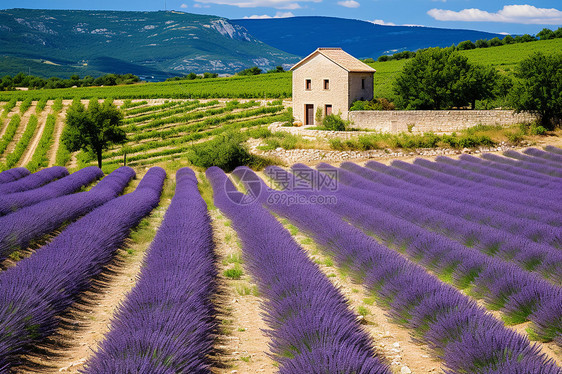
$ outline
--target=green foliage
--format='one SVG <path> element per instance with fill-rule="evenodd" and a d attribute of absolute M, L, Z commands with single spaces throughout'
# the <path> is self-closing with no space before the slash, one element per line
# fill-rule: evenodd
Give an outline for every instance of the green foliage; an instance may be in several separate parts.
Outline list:
<path fill-rule="evenodd" d="M 41 137 L 30 162 L 25 167 L 32 172 L 34 172 L 43 167 L 46 167 L 48 164 L 47 152 L 53 142 L 52 134 L 53 135 L 56 122 L 56 116 L 53 114 L 49 114 L 47 117 L 46 123 Z M 65 162 L 63 166 L 67 163 Z"/>
<path fill-rule="evenodd" d="M 550 130 L 562 123 L 562 54 L 545 55 L 541 53 L 535 53 L 535 54 L 520 62 L 517 72 L 518 80 L 512 92 L 513 105 L 518 112 L 529 112 L 537 115 L 542 126 Z"/>
<path fill-rule="evenodd" d="M 349 121 L 343 120 L 340 115 L 335 114 L 332 114 L 325 116 L 322 122 L 323 127 L 327 130 L 334 131 L 345 131 L 349 124 Z"/>
<path fill-rule="evenodd" d="M 476 49 L 477 48 L 486 48 L 490 46 L 489 42 L 487 40 L 483 39 L 480 39 L 475 42 Z"/>
<path fill-rule="evenodd" d="M 266 72 L 269 73 L 282 73 L 286 71 L 284 69 L 283 66 L 276 66 L 275 68 L 268 71 Z"/>
<path fill-rule="evenodd" d="M 460 136 L 456 134 L 448 135 L 438 135 L 431 133 L 417 134 L 403 133 L 399 134 L 383 133 L 374 133 L 371 135 L 364 135 L 354 139 L 349 139 L 344 141 L 336 138 L 329 141 L 332 149 L 343 151 L 350 150 L 358 150 L 363 151 L 376 149 L 395 148 L 409 149 L 422 148 L 434 148 L 441 145 L 456 148 L 468 148 L 480 146 L 491 146 L 495 144 L 487 135 L 479 135 L 468 132 Z"/>
<path fill-rule="evenodd" d="M 48 99 L 46 97 L 42 97 L 38 102 L 36 106 L 36 113 L 39 114 L 43 111 L 47 103 Z"/>
<path fill-rule="evenodd" d="M 364 101 L 358 100 L 353 103 L 349 110 L 351 111 L 368 110 L 394 110 L 396 105 L 385 98 L 377 98 L 370 101 Z"/>
<path fill-rule="evenodd" d="M 439 48 L 431 48 L 420 52 L 404 66 L 403 70 L 396 79 L 394 85 L 394 90 L 397 97 L 396 101 L 399 107 L 407 109 L 447 109 L 453 107 L 463 107 L 470 103 L 474 108 L 476 99 L 484 99 L 492 97 L 494 85 L 497 78 L 497 72 L 492 68 L 470 64 L 467 58 L 450 48 L 443 49 Z"/>
<path fill-rule="evenodd" d="M 555 32 L 547 28 L 545 28 L 541 30 L 536 36 L 540 38 L 540 40 L 545 40 L 557 38 Z"/>
<path fill-rule="evenodd" d="M 51 77 L 47 79 L 22 73 L 20 73 L 12 77 L 8 75 L 4 76 L 0 81 L 0 91 L 4 91 L 13 90 L 17 87 L 27 87 L 31 89 L 44 89 L 69 88 L 74 87 L 105 86 L 113 86 L 123 84 L 132 84 L 140 81 L 139 77 L 132 74 L 107 74 L 94 79 L 91 75 L 80 79 L 78 75 L 74 75 L 69 79 L 63 79 L 56 77 Z"/>
<path fill-rule="evenodd" d="M 28 110 L 32 103 L 32 99 L 28 97 L 21 103 L 19 110 L 22 115 Z"/>
<path fill-rule="evenodd" d="M 2 170 L 6 170 L 11 168 L 15 166 L 17 162 L 18 162 L 28 146 L 34 134 L 38 124 L 38 119 L 36 115 L 32 115 L 29 119 L 28 123 L 22 136 L 11 153 L 6 156 L 6 160 L 3 166 Z"/>
<path fill-rule="evenodd" d="M 241 267 L 237 264 L 235 264 L 235 266 L 231 268 L 227 269 L 223 272 L 224 276 L 231 279 L 236 279 L 236 280 L 241 278 L 243 274 L 243 271 Z"/>
<path fill-rule="evenodd" d="M 256 66 L 250 68 L 248 68 L 241 71 L 236 74 L 239 76 L 243 76 L 260 75 L 262 72 L 262 70 Z"/>
<path fill-rule="evenodd" d="M 145 101 L 141 101 L 133 102 L 129 99 L 125 100 L 123 105 L 119 108 L 124 109 L 132 108 L 140 106 L 145 105 L 149 102 Z"/>
<path fill-rule="evenodd" d="M 252 164 L 255 156 L 251 155 L 243 142 L 245 140 L 241 134 L 233 132 L 229 132 L 219 136 L 214 139 L 206 142 L 194 145 L 188 154 L 187 158 L 193 165 L 205 168 L 213 166 L 218 166 L 226 172 L 230 172 L 238 166 Z"/>
<path fill-rule="evenodd" d="M 20 116 L 16 114 L 11 119 L 0 141 L 0 154 L 2 154 L 6 149 L 8 145 L 12 140 L 16 133 L 21 121 L 21 117 Z"/>
<path fill-rule="evenodd" d="M 16 98 L 11 98 L 3 107 L 2 118 L 3 118 L 7 117 L 8 113 L 16 106 L 17 102 Z"/>
<path fill-rule="evenodd" d="M 123 144 L 126 140 L 126 133 L 119 127 L 123 118 L 123 113 L 111 103 L 105 101 L 101 106 L 96 99 L 91 99 L 87 109 L 79 102 L 75 102 L 68 110 L 66 116 L 66 125 L 61 140 L 69 151 L 86 150 L 90 151 L 97 155 L 98 163 L 98 167 L 102 168 L 102 151 L 107 148 L 112 144 Z"/>
<path fill-rule="evenodd" d="M 466 50 L 475 49 L 476 47 L 476 46 L 472 41 L 468 40 L 461 42 L 457 45 L 457 49 L 460 50 Z"/>

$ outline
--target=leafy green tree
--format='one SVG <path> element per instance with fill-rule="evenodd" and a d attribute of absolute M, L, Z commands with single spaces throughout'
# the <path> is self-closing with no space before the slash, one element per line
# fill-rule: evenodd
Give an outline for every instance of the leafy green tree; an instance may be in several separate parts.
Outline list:
<path fill-rule="evenodd" d="M 262 70 L 256 66 L 246 69 L 243 70 L 237 73 L 237 75 L 242 76 L 254 75 L 258 75 L 262 73 Z"/>
<path fill-rule="evenodd" d="M 562 38 L 562 27 L 560 27 L 555 31 L 554 31 L 556 39 L 557 38 Z"/>
<path fill-rule="evenodd" d="M 61 140 L 69 151 L 77 151 L 81 149 L 93 153 L 97 156 L 98 165 L 101 169 L 102 163 L 102 152 L 112 144 L 123 144 L 126 140 L 126 135 L 123 129 L 119 127 L 123 118 L 123 113 L 114 105 L 107 101 L 100 105 L 97 99 L 91 99 L 87 109 L 80 101 L 75 100 L 67 112 L 66 117 L 66 125 Z"/>
<path fill-rule="evenodd" d="M 466 50 L 475 49 L 476 47 L 476 46 L 472 41 L 468 40 L 467 40 L 459 43 L 457 47 L 458 50 Z"/>
<path fill-rule="evenodd" d="M 555 32 L 547 28 L 543 28 L 536 36 L 540 38 L 540 40 L 546 40 L 553 39 L 556 37 Z"/>
<path fill-rule="evenodd" d="M 489 41 L 489 45 L 493 47 L 495 46 L 499 46 L 503 45 L 502 39 L 501 41 L 497 36 Z"/>
<path fill-rule="evenodd" d="M 562 119 L 562 54 L 545 55 L 538 52 L 520 62 L 516 74 L 519 79 L 512 91 L 512 102 L 517 112 L 527 112 L 535 114 L 539 117 L 541 125 L 547 129 L 552 129 L 557 126 L 560 126 Z"/>
<path fill-rule="evenodd" d="M 477 48 L 486 48 L 490 46 L 488 41 L 484 39 L 480 39 L 475 42 L 476 49 Z"/>
<path fill-rule="evenodd" d="M 471 103 L 473 108 L 476 100 L 480 100 L 491 97 L 497 74 L 493 68 L 487 68 L 469 63 L 467 58 L 450 48 L 431 48 L 420 52 L 404 66 L 403 70 L 397 77 L 394 83 L 394 92 L 397 96 L 396 103 L 398 107 L 406 109 L 447 109 L 453 107 L 463 107 Z"/>
<path fill-rule="evenodd" d="M 510 35 L 506 35 L 502 40 L 503 44 L 506 45 L 510 44 L 514 44 L 515 42 L 514 38 Z"/>
<path fill-rule="evenodd" d="M 280 73 L 285 72 L 284 67 L 280 65 L 281 66 L 276 66 L 275 68 L 268 71 L 266 72 L 269 73 Z"/>

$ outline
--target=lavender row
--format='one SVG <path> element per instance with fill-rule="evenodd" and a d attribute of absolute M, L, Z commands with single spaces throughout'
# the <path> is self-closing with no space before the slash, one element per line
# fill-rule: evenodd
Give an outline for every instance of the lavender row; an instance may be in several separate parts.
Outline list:
<path fill-rule="evenodd" d="M 378 301 L 389 310 L 388 314 L 397 322 L 411 329 L 415 339 L 426 344 L 444 361 L 449 373 L 506 373 L 508 369 L 514 368 L 516 372 L 551 373 L 560 373 L 560 369 L 540 351 L 538 346 L 529 342 L 526 338 L 507 328 L 472 300 L 428 273 L 421 267 L 407 260 L 397 253 L 381 245 L 358 229 L 350 225 L 324 206 L 303 204 L 293 205 L 272 202 L 269 193 L 260 194 L 263 202 L 276 213 L 289 219 L 302 230 L 310 234 L 320 246 L 333 255 L 340 266 L 350 270 L 357 281 L 362 283 L 376 296 Z M 338 196 L 337 206 L 345 206 L 347 199 L 340 201 Z"/>
<path fill-rule="evenodd" d="M 104 178 L 90 190 L 47 200 L 25 208 L 0 218 L 0 261 L 5 259 L 13 251 L 26 248 L 31 242 L 55 230 L 65 223 L 73 221 L 119 195 L 124 189 L 131 179 L 135 177 L 135 171 L 128 167 L 120 167 Z"/>
<path fill-rule="evenodd" d="M 516 183 L 521 185 L 520 188 L 537 190 L 538 189 L 543 190 L 541 189 L 559 190 L 562 186 L 562 180 L 558 178 L 554 178 L 540 174 L 534 172 L 523 168 L 519 168 L 515 171 L 505 171 L 501 166 L 495 168 L 488 165 L 471 163 L 463 160 L 455 160 L 447 157 L 439 156 L 436 159 L 437 163 L 444 163 L 455 167 L 464 169 L 472 172 L 507 181 L 511 183 Z"/>
<path fill-rule="evenodd" d="M 550 340 L 562 334 L 562 322 L 558 317 L 562 309 L 562 290 L 532 274 L 496 258 L 490 258 L 474 249 L 468 248 L 451 241 L 433 232 L 429 232 L 412 223 L 393 215 L 396 209 L 382 208 L 378 206 L 365 206 L 366 198 L 366 191 L 345 186 L 338 186 L 338 205 L 330 207 L 367 231 L 373 233 L 398 248 L 404 248 L 409 257 L 445 278 L 453 280 L 457 286 L 464 288 L 472 284 L 474 293 L 483 297 L 493 309 L 501 309 L 512 323 L 521 323 L 529 319 L 535 322 L 534 333 L 541 339 Z M 348 172 L 342 171 L 338 175 L 350 182 L 359 179 L 350 175 L 346 178 Z M 558 262 L 546 264 L 550 266 L 556 266 L 560 269 L 562 262 L 559 257 Z M 293 167 L 303 170 L 303 165 Z M 342 200 L 349 198 L 357 201 Z"/>
<path fill-rule="evenodd" d="M 558 227 L 562 226 L 562 217 L 554 212 L 546 213 L 542 210 L 522 205 L 515 202 L 501 200 L 484 196 L 478 193 L 474 193 L 463 189 L 451 187 L 447 188 L 445 184 L 436 180 L 394 167 L 390 167 L 376 162 L 369 162 L 367 165 L 372 172 L 376 173 L 376 181 L 392 187 L 402 188 L 422 193 L 433 196 L 455 201 L 470 206 L 476 206 L 507 214 L 516 217 L 524 218 Z M 350 163 L 344 163 L 340 166 L 346 170 L 348 164 L 355 165 Z M 485 189 L 479 188 L 479 191 Z"/>
<path fill-rule="evenodd" d="M 148 252 L 139 279 L 124 303 L 119 308 L 111 324 L 111 329 L 94 357 L 87 362 L 85 373 L 109 373 L 142 372 L 154 374 L 165 373 L 195 373 L 210 372 L 209 354 L 213 346 L 215 332 L 215 313 L 212 300 L 216 292 L 216 271 L 211 227 L 206 205 L 198 192 L 196 175 L 189 168 L 181 168 L 176 175 L 176 192 Z"/>
<path fill-rule="evenodd" d="M 524 161 L 536 164 L 545 165 L 555 169 L 559 171 L 562 166 L 558 161 L 531 156 L 524 154 L 519 153 L 514 151 L 508 150 L 503 153 L 505 156 L 517 159 L 517 160 Z"/>
<path fill-rule="evenodd" d="M 54 180 L 67 176 L 69 174 L 66 168 L 59 166 L 52 166 L 54 167 L 47 168 L 37 172 L 8 183 L 0 184 L 0 195 L 26 191 L 40 187 Z"/>
<path fill-rule="evenodd" d="M 21 167 L 16 167 L 18 168 L 14 168 L 4 171 L 0 172 L 0 184 L 2 184 L 12 182 L 24 177 L 30 174 L 29 170 L 25 168 Z"/>
<path fill-rule="evenodd" d="M 542 163 L 538 163 L 530 162 L 519 160 L 509 157 L 504 157 L 496 155 L 489 153 L 484 153 L 482 156 L 483 159 L 496 163 L 496 165 L 510 165 L 516 167 L 534 171 L 542 174 L 546 177 L 554 178 L 562 176 L 559 170 L 547 165 Z"/>
<path fill-rule="evenodd" d="M 463 177 L 464 172 L 458 172 L 454 175 L 448 174 L 441 171 L 438 171 L 415 164 L 395 160 L 391 163 L 392 167 L 401 169 L 416 174 L 420 175 L 439 183 L 439 190 L 448 190 L 451 188 L 457 188 L 464 189 L 467 193 L 478 192 L 482 196 L 523 205 L 522 211 L 526 205 L 542 211 L 555 213 L 559 214 L 562 213 L 560 208 L 554 207 L 552 203 L 544 201 L 541 197 L 537 197 L 533 194 L 526 193 L 522 194 L 516 190 L 508 190 L 495 187 L 490 185 L 478 183 L 467 179 Z M 377 170 L 381 169 L 379 163 L 371 162 L 367 162 L 365 166 Z"/>
<path fill-rule="evenodd" d="M 462 227 L 465 220 L 470 221 L 463 231 L 491 228 L 485 232 L 494 233 L 500 243 L 506 239 L 517 241 L 517 237 L 526 238 L 529 245 L 537 247 L 536 242 L 546 243 L 555 246 L 562 246 L 562 232 L 559 227 L 554 227 L 524 218 L 513 217 L 512 215 L 500 212 L 494 212 L 486 209 L 452 201 L 407 188 L 393 188 L 379 183 L 380 173 L 349 163 L 345 163 L 345 168 L 363 178 L 352 178 L 347 182 L 344 178 L 343 182 L 362 189 L 371 190 L 378 193 L 408 201 L 417 205 L 428 213 L 433 214 L 434 222 L 429 222 L 430 225 L 439 225 L 442 220 L 448 225 L 453 227 L 453 232 L 457 231 L 455 227 Z M 332 169 L 343 177 L 347 177 L 345 170 Z M 471 236 L 479 236 L 471 232 L 468 239 L 472 241 Z M 322 164 L 328 169 L 333 168 L 329 165 Z M 547 246 L 546 251 L 551 251 Z M 511 234 L 507 238 L 506 233 Z M 457 194 L 463 195 L 462 191 Z"/>
<path fill-rule="evenodd" d="M 65 177 L 35 189 L 10 194 L 0 195 L 0 216 L 8 214 L 24 207 L 32 205 L 36 203 L 72 193 L 100 178 L 104 175 L 102 171 L 98 167 L 90 166 L 77 171 Z"/>
<path fill-rule="evenodd" d="M 516 191 L 520 194 L 522 193 L 537 194 L 541 192 L 550 190 L 552 192 L 559 190 L 560 185 L 552 183 L 546 183 L 540 186 L 531 186 L 521 181 L 511 181 L 516 178 L 511 178 L 507 175 L 488 167 L 480 167 L 478 171 L 470 171 L 459 166 L 455 166 L 441 162 L 434 162 L 424 159 L 415 159 L 413 163 L 429 169 L 455 176 L 474 181 L 481 185 L 488 185 L 497 189 L 500 194 L 505 190 Z M 552 199 L 548 193 L 543 199 L 544 203 L 548 204 Z M 446 157 L 438 156 L 435 160 L 442 160 Z"/>
<path fill-rule="evenodd" d="M 562 149 L 552 146 L 549 145 L 544 148 L 546 152 L 550 153 L 551 154 L 562 155 Z"/>
<path fill-rule="evenodd" d="M 280 373 L 390 373 L 389 369 L 375 354 L 370 338 L 360 326 L 355 315 L 348 309 L 345 298 L 327 279 L 276 219 L 258 204 L 244 205 L 245 195 L 237 191 L 226 175 L 219 169 L 214 167 L 207 170 L 207 175 L 213 187 L 215 203 L 230 219 L 243 245 L 244 255 L 261 292 L 265 297 L 266 321 L 271 329 L 267 331 L 272 341 L 270 345 L 272 353 L 280 365 Z"/>
<path fill-rule="evenodd" d="M 134 192 L 112 200 L 71 224 L 51 242 L 38 250 L 31 256 L 18 262 L 16 266 L 8 269 L 0 274 L 0 369 L 0 373 L 6 373 L 10 367 L 20 362 L 19 355 L 27 351 L 33 343 L 51 334 L 57 327 L 58 316 L 74 302 L 79 293 L 89 288 L 91 279 L 102 271 L 104 265 L 109 262 L 132 228 L 158 204 L 165 174 L 162 168 L 152 168 L 147 173 Z"/>
<path fill-rule="evenodd" d="M 540 164 L 535 164 L 527 162 L 514 160 L 514 159 L 491 154 L 483 154 L 481 159 L 479 158 L 467 155 L 461 155 L 458 159 L 465 161 L 492 167 L 501 170 L 506 171 L 518 175 L 521 173 L 521 169 L 527 169 L 526 175 L 539 179 L 555 181 L 560 184 L 562 180 L 558 177 L 562 176 L 562 173 L 561 173 L 554 169 Z"/>
<path fill-rule="evenodd" d="M 450 238 L 477 249 L 491 256 L 498 256 L 508 261 L 513 262 L 522 268 L 542 274 L 546 278 L 557 284 L 562 284 L 562 253 L 558 250 L 549 246 L 539 244 L 523 238 L 487 226 L 483 226 L 463 219 L 451 214 L 444 213 L 431 209 L 431 201 L 427 201 L 426 206 L 415 203 L 418 196 L 407 191 L 400 191 L 400 198 L 395 191 L 379 188 L 375 189 L 369 188 L 373 185 L 362 178 L 368 175 L 368 171 L 363 172 L 361 168 L 355 168 L 353 173 L 324 164 L 320 164 L 323 170 L 329 170 L 336 171 L 340 181 L 346 185 L 362 188 L 358 193 L 356 188 L 339 185 L 337 186 L 356 195 L 360 193 L 362 202 L 371 206 L 391 213 L 426 229 L 437 232 L 444 237 Z"/>

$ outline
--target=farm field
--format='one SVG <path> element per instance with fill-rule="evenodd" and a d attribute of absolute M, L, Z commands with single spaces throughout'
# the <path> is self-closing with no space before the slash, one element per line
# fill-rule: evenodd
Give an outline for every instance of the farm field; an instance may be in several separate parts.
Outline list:
<path fill-rule="evenodd" d="M 264 74 L 253 76 L 237 76 L 226 78 L 203 79 L 153 83 L 145 83 L 123 86 L 101 87 L 83 87 L 64 89 L 55 89 L 0 92 L 0 101 L 8 101 L 14 98 L 21 101 L 30 98 L 37 100 L 45 98 L 52 100 L 57 98 L 70 99 L 77 97 L 85 99 L 95 98 L 138 99 L 164 98 L 171 99 L 230 98 L 253 98 L 257 99 L 286 98 L 291 97 L 291 72 Z M 562 47 L 562 39 L 548 40 L 477 49 L 460 52 L 472 62 L 495 66 L 501 71 L 512 74 L 516 65 L 531 54 L 538 51 L 548 54 L 560 51 Z M 407 60 L 394 60 L 385 62 L 376 62 L 369 65 L 376 69 L 375 80 L 375 97 L 393 97 L 392 86 L 395 77 L 401 70 Z"/>
<path fill-rule="evenodd" d="M 185 372 L 244 373 L 372 372 L 383 373 L 561 373 L 562 358 L 562 211 L 559 192 L 562 186 L 562 149 L 549 146 L 475 157 L 468 155 L 402 161 L 306 165 L 298 164 L 285 168 L 270 166 L 258 174 L 243 166 L 228 174 L 213 166 L 205 172 L 185 167 L 186 159 L 161 162 L 164 167 L 119 167 L 105 175 L 93 165 L 71 173 L 63 166 L 47 167 L 33 173 L 19 166 L 0 172 L 0 301 L 0 372 L 31 373 Z M 191 114 L 219 109 L 232 114 L 277 106 L 252 102 L 160 102 L 168 110 L 182 106 L 198 106 Z M 3 127 L 17 114 L 39 113 L 36 128 L 45 127 L 55 105 L 64 108 L 66 103 L 47 101 L 43 109 L 17 102 L 3 118 Z M 151 113 L 147 104 L 124 103 L 129 112 L 127 126 L 146 126 L 149 122 L 131 120 Z M 25 129 L 18 128 L 13 142 L 21 143 Z M 46 156 L 58 153 L 47 147 Z M 42 135 L 34 133 L 29 144 Z"/>

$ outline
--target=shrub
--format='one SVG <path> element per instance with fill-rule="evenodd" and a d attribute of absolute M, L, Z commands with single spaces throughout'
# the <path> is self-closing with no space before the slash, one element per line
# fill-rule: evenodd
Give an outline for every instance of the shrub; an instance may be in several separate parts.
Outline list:
<path fill-rule="evenodd" d="M 340 115 L 332 114 L 325 116 L 322 122 L 323 126 L 328 130 L 337 131 L 345 131 L 348 125 L 349 125 L 349 121 L 346 121 L 342 119 Z"/>

